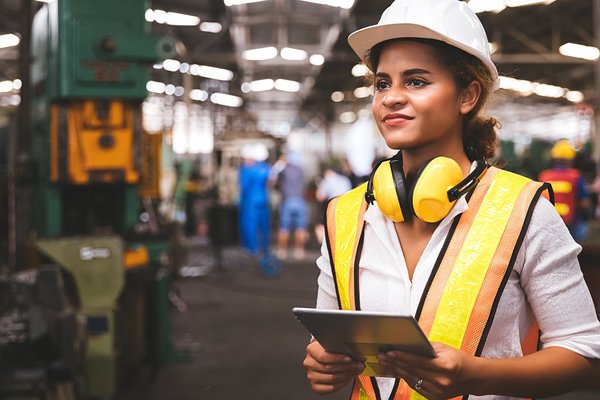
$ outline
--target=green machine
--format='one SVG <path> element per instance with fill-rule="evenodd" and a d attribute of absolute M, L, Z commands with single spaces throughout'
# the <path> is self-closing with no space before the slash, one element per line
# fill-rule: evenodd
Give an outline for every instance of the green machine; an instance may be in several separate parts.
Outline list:
<path fill-rule="evenodd" d="M 141 199 L 140 189 L 144 184 L 144 137 L 141 106 L 147 94 L 146 85 L 150 77 L 151 64 L 175 55 L 175 42 L 169 38 L 152 35 L 144 16 L 148 6 L 145 0 L 58 0 L 42 6 L 33 19 L 31 42 L 31 80 L 30 85 L 32 130 L 31 135 L 31 154 L 34 165 L 30 224 L 36 247 L 44 255 L 58 264 L 74 278 L 81 304 L 80 314 L 85 318 L 86 333 L 83 396 L 105 398 L 115 395 L 115 350 L 114 311 L 125 281 L 124 259 L 130 244 L 121 239 L 138 221 Z"/>

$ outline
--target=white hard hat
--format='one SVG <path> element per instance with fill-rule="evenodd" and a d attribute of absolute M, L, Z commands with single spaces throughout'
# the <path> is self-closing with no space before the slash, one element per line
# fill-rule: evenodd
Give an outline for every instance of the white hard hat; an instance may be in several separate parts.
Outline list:
<path fill-rule="evenodd" d="M 447 43 L 464 51 L 478 58 L 489 70 L 493 79 L 498 87 L 498 71 L 491 59 L 489 45 L 486 33 L 479 19 L 466 3 L 458 0 L 395 0 L 383 13 L 377 25 L 370 26 L 353 32 L 348 38 L 349 44 L 364 63 L 368 65 L 366 58 L 367 51 L 377 44 L 391 39 L 402 38 L 417 38 L 434 39 Z"/>
<path fill-rule="evenodd" d="M 252 159 L 253 157 L 253 145 L 251 144 L 246 144 L 242 146 L 241 150 L 241 154 L 242 158 L 248 159 Z"/>
<path fill-rule="evenodd" d="M 269 156 L 269 152 L 265 144 L 261 143 L 256 143 L 253 145 L 252 152 L 252 158 L 256 161 L 260 162 L 265 161 L 267 160 Z"/>

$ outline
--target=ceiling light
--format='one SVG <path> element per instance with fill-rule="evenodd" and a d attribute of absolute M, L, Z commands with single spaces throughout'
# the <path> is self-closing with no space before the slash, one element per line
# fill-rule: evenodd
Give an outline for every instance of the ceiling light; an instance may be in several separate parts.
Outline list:
<path fill-rule="evenodd" d="M 517 7 L 533 5 L 542 4 L 547 5 L 552 3 L 556 0 L 505 0 L 505 2 L 506 6 L 511 7 Z"/>
<path fill-rule="evenodd" d="M 190 71 L 193 75 L 195 75 L 210 79 L 225 81 L 230 81 L 234 78 L 234 73 L 229 70 L 215 67 L 203 65 L 197 65 L 195 64 L 191 66 Z"/>
<path fill-rule="evenodd" d="M 146 21 L 151 22 L 155 22 L 161 24 L 165 24 L 175 26 L 197 26 L 200 22 L 200 18 L 196 16 L 186 14 L 171 12 L 166 12 L 166 11 L 157 9 L 157 10 L 148 9 L 145 13 L 145 17 Z"/>
<path fill-rule="evenodd" d="M 52 3 L 56 0 L 34 0 L 38 2 L 48 3 Z"/>
<path fill-rule="evenodd" d="M 164 93 L 169 96 L 175 94 L 176 88 L 175 86 L 171 84 L 167 84 L 165 87 Z"/>
<path fill-rule="evenodd" d="M 472 11 L 476 13 L 485 12 L 493 12 L 497 13 L 501 11 L 506 8 L 505 0 L 469 0 L 468 5 L 472 10 Z"/>
<path fill-rule="evenodd" d="M 600 57 L 600 51 L 598 48 L 591 46 L 587 46 L 579 44 L 571 43 L 565 43 L 559 47 L 559 51 L 561 55 L 572 57 L 580 58 L 594 61 Z"/>
<path fill-rule="evenodd" d="M 534 93 L 540 96 L 554 98 L 559 98 L 564 96 L 568 92 L 564 88 L 552 85 L 547 84 L 535 83 L 533 89 Z"/>
<path fill-rule="evenodd" d="M 237 96 L 227 94 L 219 93 L 213 93 L 210 97 L 210 101 L 215 104 L 231 107 L 240 107 L 243 103 L 242 98 Z"/>
<path fill-rule="evenodd" d="M 271 90 L 275 88 L 275 83 L 273 79 L 263 79 L 261 80 L 256 80 L 249 83 L 249 91 L 258 92 Z"/>
<path fill-rule="evenodd" d="M 14 85 L 13 81 L 9 80 L 4 80 L 6 81 L 0 81 L 0 93 L 7 93 L 13 91 L 14 87 Z"/>
<path fill-rule="evenodd" d="M 348 112 L 344 112 L 339 115 L 339 121 L 343 123 L 350 123 L 355 121 L 356 119 L 356 114 L 352 111 L 346 111 Z"/>
<path fill-rule="evenodd" d="M 359 87 L 355 89 L 353 93 L 356 98 L 364 98 L 369 97 L 372 93 L 372 91 L 370 87 Z"/>
<path fill-rule="evenodd" d="M 298 82 L 292 80 L 282 79 L 278 79 L 276 80 L 275 81 L 275 89 L 282 91 L 291 92 L 297 92 L 301 89 L 301 84 Z"/>
<path fill-rule="evenodd" d="M 13 34 L 3 34 L 5 35 L 0 35 L 0 48 L 5 48 L 17 46 L 20 42 L 20 38 L 17 35 Z"/>
<path fill-rule="evenodd" d="M 353 76 L 357 77 L 361 77 L 366 75 L 368 73 L 369 69 L 364 64 L 360 63 L 355 65 L 354 65 L 351 72 Z"/>
<path fill-rule="evenodd" d="M 22 81 L 19 79 L 15 79 L 13 82 L 13 86 L 14 90 L 20 90 L 22 86 Z"/>
<path fill-rule="evenodd" d="M 194 89 L 190 91 L 189 95 L 190 99 L 198 101 L 206 101 L 208 98 L 208 92 L 205 91 L 200 89 Z"/>
<path fill-rule="evenodd" d="M 276 48 L 271 46 L 272 47 L 267 47 L 247 50 L 242 53 L 242 57 L 247 60 L 254 61 L 267 60 L 272 59 L 276 57 L 278 52 Z"/>
<path fill-rule="evenodd" d="M 148 92 L 160 94 L 164 93 L 166 85 L 164 83 L 155 81 L 148 81 L 146 85 L 146 89 Z"/>
<path fill-rule="evenodd" d="M 224 0 L 224 4 L 229 7 L 232 6 L 242 5 L 252 3 L 260 2 L 266 0 Z"/>
<path fill-rule="evenodd" d="M 325 5 L 333 7 L 337 7 L 345 9 L 351 9 L 354 4 L 355 0 L 304 0 L 302 1 L 318 4 Z"/>
<path fill-rule="evenodd" d="M 565 94 L 565 98 L 570 101 L 574 103 L 578 103 L 583 101 L 584 100 L 584 96 L 582 92 L 578 91 L 569 91 Z"/>
<path fill-rule="evenodd" d="M 283 59 L 290 61 L 299 61 L 306 60 L 307 56 L 307 52 L 303 50 L 287 47 L 285 47 L 281 49 L 280 54 Z"/>
<path fill-rule="evenodd" d="M 172 59 L 167 59 L 163 61 L 163 68 L 168 71 L 173 72 L 178 71 L 180 67 L 181 63 L 179 61 Z"/>
<path fill-rule="evenodd" d="M 319 54 L 314 54 L 310 56 L 309 60 L 310 64 L 317 66 L 323 65 L 325 61 L 325 59 L 323 55 Z"/>
<path fill-rule="evenodd" d="M 491 54 L 492 54 L 496 53 L 499 49 L 499 45 L 495 42 L 489 42 L 488 45 Z"/>
<path fill-rule="evenodd" d="M 340 102 L 344 100 L 344 93 L 340 91 L 336 91 L 331 94 L 331 100 L 334 102 Z"/>
<path fill-rule="evenodd" d="M 220 23 L 216 22 L 204 22 L 200 23 L 199 29 L 204 32 L 214 33 L 218 33 L 222 31 L 222 26 Z"/>

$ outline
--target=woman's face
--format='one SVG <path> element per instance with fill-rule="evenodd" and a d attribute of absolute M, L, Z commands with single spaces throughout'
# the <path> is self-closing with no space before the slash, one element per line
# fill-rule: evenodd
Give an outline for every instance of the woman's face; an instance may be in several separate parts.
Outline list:
<path fill-rule="evenodd" d="M 435 47 L 424 43 L 409 41 L 394 41 L 384 46 L 381 50 L 374 82 L 373 114 L 379 129 L 387 145 L 392 149 L 421 150 L 433 157 L 448 150 L 448 146 L 462 148 L 462 114 L 464 114 L 464 102 L 459 94 L 452 74 L 437 60 Z"/>

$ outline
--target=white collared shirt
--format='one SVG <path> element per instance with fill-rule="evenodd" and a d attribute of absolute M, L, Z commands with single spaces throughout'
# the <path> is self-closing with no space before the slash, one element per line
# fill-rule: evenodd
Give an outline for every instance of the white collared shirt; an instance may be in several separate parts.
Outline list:
<path fill-rule="evenodd" d="M 482 353 L 483 358 L 511 358 L 521 356 L 521 343 L 534 320 L 538 321 L 542 333 L 541 338 L 543 347 L 558 346 L 566 348 L 589 358 L 600 358 L 600 326 L 589 291 L 584 280 L 577 258 L 581 248 L 573 239 L 551 203 L 542 196 L 535 207 L 527 232 L 506 286 L 502 295 Z M 365 224 L 363 248 L 359 264 L 360 304 L 362 310 L 389 312 L 415 315 L 420 299 L 449 230 L 454 217 L 468 209 L 468 202 L 462 196 L 451 211 L 438 225 L 417 264 L 411 281 L 409 277 L 404 255 L 392 221 L 386 218 L 375 204 L 367 209 L 364 216 Z M 324 241 L 317 263 L 319 268 L 317 308 L 338 309 L 335 288 L 328 252 Z M 393 385 L 393 378 L 377 378 L 382 399 L 388 399 Z M 503 396 L 469 396 L 478 399 L 510 399 Z"/>

